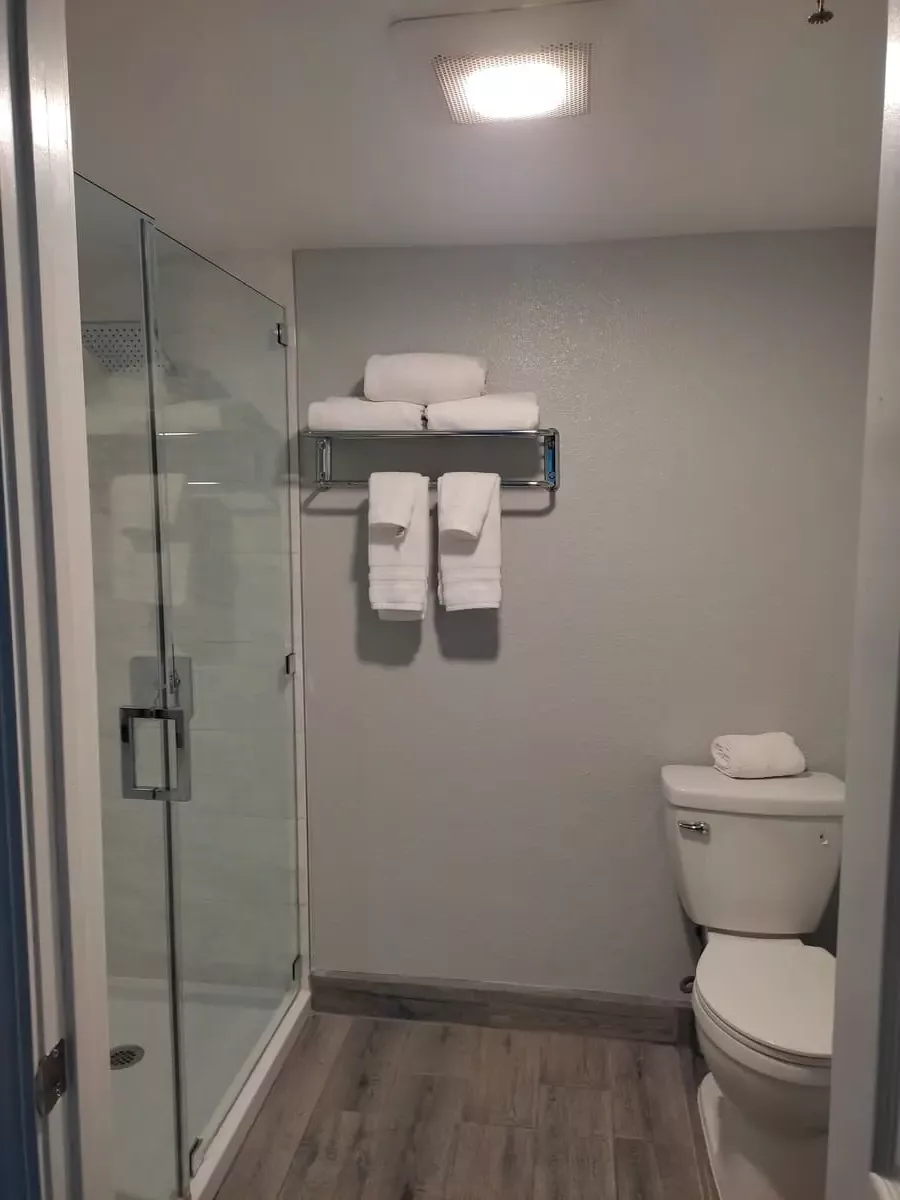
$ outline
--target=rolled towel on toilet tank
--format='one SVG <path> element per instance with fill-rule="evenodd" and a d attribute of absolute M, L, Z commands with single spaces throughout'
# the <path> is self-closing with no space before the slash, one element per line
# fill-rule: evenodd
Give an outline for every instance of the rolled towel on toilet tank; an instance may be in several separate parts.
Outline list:
<path fill-rule="evenodd" d="M 537 429 L 541 420 L 536 395 L 532 393 L 494 394 L 452 401 L 429 404 L 426 409 L 427 424 L 429 429 L 447 431 L 477 431 L 508 430 L 513 431 Z"/>
<path fill-rule="evenodd" d="M 485 387 L 487 368 L 485 359 L 453 354 L 431 353 L 406 353 L 389 355 L 372 355 L 366 364 L 364 380 L 364 392 L 368 400 L 378 402 L 404 401 L 424 405 L 435 402 L 461 399 L 482 394 Z"/>
<path fill-rule="evenodd" d="M 308 426 L 310 430 L 359 430 L 366 431 L 393 430 L 414 431 L 424 428 L 424 406 L 402 402 L 385 403 L 376 405 L 365 399 L 357 397 L 332 397 L 323 401 L 314 401 L 309 405 Z"/>
<path fill-rule="evenodd" d="M 772 732 L 758 735 L 721 735 L 714 740 L 711 747 L 714 765 L 719 771 L 733 778 L 771 778 L 798 775 L 807 770 L 805 757 L 795 741 L 789 734 L 782 732 Z"/>

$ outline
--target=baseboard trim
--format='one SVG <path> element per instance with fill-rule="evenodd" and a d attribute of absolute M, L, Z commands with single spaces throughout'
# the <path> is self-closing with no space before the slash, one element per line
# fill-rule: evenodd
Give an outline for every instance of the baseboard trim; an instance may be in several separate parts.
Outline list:
<path fill-rule="evenodd" d="M 689 1002 L 583 991 L 558 991 L 551 989 L 475 983 L 461 980 L 415 979 L 385 975 L 362 975 L 340 972 L 313 972 L 310 979 L 313 1010 L 347 1015 L 464 1024 L 500 1028 L 570 1032 L 587 1035 L 671 1044 L 689 1044 L 692 1036 L 692 1014 Z"/>

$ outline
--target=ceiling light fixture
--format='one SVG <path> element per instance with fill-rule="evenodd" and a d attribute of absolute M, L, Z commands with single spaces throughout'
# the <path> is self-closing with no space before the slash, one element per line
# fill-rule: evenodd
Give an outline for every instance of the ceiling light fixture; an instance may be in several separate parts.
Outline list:
<path fill-rule="evenodd" d="M 566 43 L 542 47 L 534 52 L 479 57 L 438 55 L 432 61 L 454 123 L 465 124 L 580 115 L 589 112 L 590 68 L 590 43 Z"/>
<path fill-rule="evenodd" d="M 477 68 L 465 79 L 464 88 L 466 98 L 474 112 L 485 120 L 515 120 L 550 115 L 564 104 L 567 92 L 566 77 L 561 68 L 547 62 L 523 61 Z"/>

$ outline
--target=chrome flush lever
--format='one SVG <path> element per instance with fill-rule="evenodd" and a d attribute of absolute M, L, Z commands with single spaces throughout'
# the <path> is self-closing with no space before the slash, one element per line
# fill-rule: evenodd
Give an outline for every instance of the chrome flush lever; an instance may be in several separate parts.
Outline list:
<path fill-rule="evenodd" d="M 710 828 L 707 822 L 700 821 L 690 821 L 679 819 L 677 823 L 679 829 L 685 832 L 695 833 L 704 836 L 708 836 L 710 832 Z"/>

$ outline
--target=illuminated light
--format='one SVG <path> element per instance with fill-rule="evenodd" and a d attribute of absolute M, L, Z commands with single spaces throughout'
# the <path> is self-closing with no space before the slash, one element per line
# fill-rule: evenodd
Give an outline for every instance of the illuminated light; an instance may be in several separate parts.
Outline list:
<path fill-rule="evenodd" d="M 477 69 L 465 80 L 464 87 L 466 97 L 473 111 L 486 120 L 508 120 L 532 118 L 551 114 L 565 104 L 567 96 L 567 79 L 561 68 L 550 63 L 525 61 L 516 63 L 488 66 Z"/>

